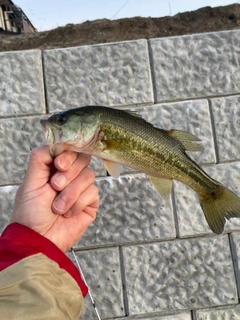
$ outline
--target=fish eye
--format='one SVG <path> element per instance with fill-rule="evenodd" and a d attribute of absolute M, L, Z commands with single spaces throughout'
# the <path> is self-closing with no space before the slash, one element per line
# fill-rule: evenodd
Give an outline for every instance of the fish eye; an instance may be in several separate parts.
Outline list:
<path fill-rule="evenodd" d="M 66 122 L 67 118 L 66 116 L 60 115 L 59 115 L 56 120 L 58 125 L 62 125 Z"/>

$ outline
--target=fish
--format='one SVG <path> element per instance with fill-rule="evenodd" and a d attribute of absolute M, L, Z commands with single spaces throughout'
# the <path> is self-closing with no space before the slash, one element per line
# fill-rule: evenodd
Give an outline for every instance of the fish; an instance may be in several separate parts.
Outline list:
<path fill-rule="evenodd" d="M 132 111 L 122 110 L 104 106 L 83 106 L 78 108 L 71 109 L 54 114 L 47 119 L 40 120 L 45 138 L 49 146 L 50 152 L 53 158 L 66 150 L 70 150 L 87 154 L 101 158 L 106 169 L 114 178 L 118 178 L 124 165 L 146 174 L 162 198 L 166 200 L 170 196 L 173 180 L 180 181 L 195 191 L 209 227 L 215 233 L 220 235 L 223 231 L 226 220 L 235 217 L 240 217 L 240 198 L 230 190 L 217 181 L 213 179 L 194 161 L 190 157 L 187 152 L 202 151 L 202 147 L 199 143 L 200 139 L 191 133 L 176 129 L 166 130 L 161 129 L 148 122 L 138 114 Z"/>

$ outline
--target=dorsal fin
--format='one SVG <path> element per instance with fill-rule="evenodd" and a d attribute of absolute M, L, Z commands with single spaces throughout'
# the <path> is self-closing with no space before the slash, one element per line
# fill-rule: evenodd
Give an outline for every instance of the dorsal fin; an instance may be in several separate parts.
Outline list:
<path fill-rule="evenodd" d="M 137 118 L 142 119 L 145 123 L 146 121 L 140 114 L 135 111 L 127 109 L 128 110 L 124 110 L 125 112 Z"/>
<path fill-rule="evenodd" d="M 126 113 L 136 118 L 139 122 L 147 125 L 153 128 L 158 131 L 163 132 L 167 134 L 180 143 L 184 150 L 185 151 L 190 151 L 194 152 L 199 151 L 203 151 L 203 147 L 197 143 L 195 143 L 201 141 L 199 138 L 192 134 L 188 132 L 182 130 L 178 130 L 174 129 L 168 130 L 161 129 L 150 123 L 144 119 L 141 115 L 134 111 L 130 110 L 122 110 Z"/>
<path fill-rule="evenodd" d="M 183 147 L 185 151 L 202 151 L 203 149 L 203 147 L 195 142 L 197 142 L 202 141 L 199 138 L 192 134 L 188 132 L 179 130 L 171 129 L 173 130 L 166 131 L 168 130 L 164 131 L 176 140 L 180 142 Z"/>

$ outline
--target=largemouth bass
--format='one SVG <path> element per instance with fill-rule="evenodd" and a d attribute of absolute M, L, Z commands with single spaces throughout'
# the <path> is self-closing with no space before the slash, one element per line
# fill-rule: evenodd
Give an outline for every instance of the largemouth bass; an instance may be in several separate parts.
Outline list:
<path fill-rule="evenodd" d="M 172 186 L 172 180 L 177 180 L 187 185 L 197 193 L 203 212 L 211 230 L 217 234 L 222 233 L 226 219 L 233 217 L 240 217 L 240 198 L 231 191 L 207 175 L 188 155 L 185 151 L 198 151 L 202 149 L 198 143 L 199 139 L 190 133 L 178 130 L 163 130 L 155 127 L 133 112 L 98 106 L 87 106 L 60 112 L 52 116 L 47 120 L 41 120 L 46 140 L 49 145 L 52 156 L 57 156 L 65 150 L 70 150 L 84 153 L 99 157 L 103 160 L 106 170 L 117 179 L 121 171 L 121 165 L 125 165 L 147 174 L 158 192 L 165 200 L 169 197 Z"/>

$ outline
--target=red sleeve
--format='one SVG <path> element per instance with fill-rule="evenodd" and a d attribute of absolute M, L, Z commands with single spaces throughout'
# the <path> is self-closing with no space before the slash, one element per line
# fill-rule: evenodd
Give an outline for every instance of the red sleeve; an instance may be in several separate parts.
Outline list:
<path fill-rule="evenodd" d="M 53 243 L 49 240 L 31 229 L 25 226 L 16 223 L 12 223 L 6 227 L 2 234 L 0 238 L 0 271 L 1 271 L 14 264 L 22 259 L 35 254 L 41 253 L 45 255 L 50 259 L 58 263 L 59 267 L 63 269 L 71 275 L 75 280 L 78 284 L 81 290 L 84 297 L 86 296 L 88 291 L 87 287 L 81 278 L 79 271 L 69 258 Z"/>

